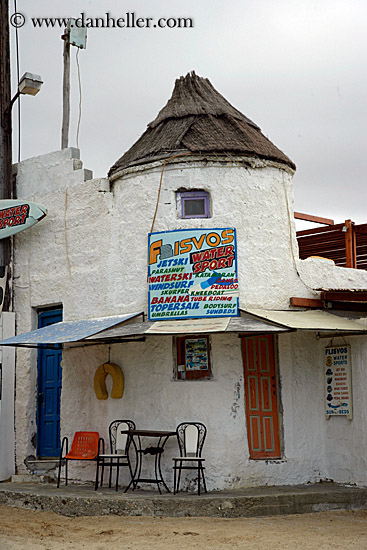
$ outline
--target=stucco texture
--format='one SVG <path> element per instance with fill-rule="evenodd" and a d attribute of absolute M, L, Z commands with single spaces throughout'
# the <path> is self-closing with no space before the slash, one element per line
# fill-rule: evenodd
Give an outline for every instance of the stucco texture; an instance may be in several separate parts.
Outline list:
<path fill-rule="evenodd" d="M 174 338 L 167 336 L 150 336 L 143 342 L 64 350 L 63 355 L 63 375 L 61 405 L 61 434 L 71 437 L 75 430 L 97 430 L 107 440 L 107 425 L 116 418 L 132 418 L 140 428 L 173 429 L 183 420 L 200 420 L 209 430 L 205 447 L 207 485 L 210 490 L 246 486 L 303 483 L 331 478 L 337 481 L 367 483 L 364 453 L 366 435 L 365 398 L 361 388 L 366 382 L 363 361 L 366 350 L 365 337 L 352 337 L 355 411 L 353 422 L 343 418 L 326 419 L 324 409 L 323 349 L 326 341 L 317 340 L 315 332 L 279 335 L 277 349 L 279 415 L 281 430 L 282 460 L 250 460 L 247 439 L 243 371 L 240 340 L 235 334 L 211 335 L 212 380 L 178 381 L 174 379 Z M 76 150 L 44 157 L 19 170 L 19 198 L 25 197 L 46 207 L 50 213 L 41 223 L 15 237 L 14 291 L 18 334 L 36 328 L 37 309 L 62 303 L 64 320 L 98 317 L 147 310 L 147 234 L 151 231 L 161 173 L 161 165 L 131 170 L 111 184 L 106 180 L 87 180 L 80 163 L 75 163 Z M 293 218 L 293 191 L 290 170 L 270 162 L 217 161 L 202 159 L 194 162 L 180 161 L 166 167 L 153 231 L 187 228 L 235 227 L 237 231 L 238 265 L 241 304 L 248 308 L 288 309 L 290 296 L 317 297 L 319 293 L 312 289 L 324 287 L 330 280 L 333 288 L 367 288 L 367 273 L 337 268 L 315 260 L 299 261 Z M 17 350 L 16 451 L 18 473 L 27 471 L 23 460 L 35 453 L 37 376 L 35 351 Z M 125 391 L 122 399 L 97 400 L 93 387 L 93 377 L 98 366 L 109 360 L 121 366 L 125 379 Z M 176 201 L 176 191 L 198 189 L 209 191 L 211 199 L 211 219 L 179 219 Z M 168 484 L 172 483 L 172 457 L 177 454 L 177 443 L 171 437 L 164 453 L 163 468 Z M 94 466 L 75 463 L 69 472 L 73 479 L 93 479 Z M 47 172 L 57 156 L 57 169 L 38 189 L 36 183 L 40 169 Z M 188 474 L 185 487 L 195 483 Z"/>

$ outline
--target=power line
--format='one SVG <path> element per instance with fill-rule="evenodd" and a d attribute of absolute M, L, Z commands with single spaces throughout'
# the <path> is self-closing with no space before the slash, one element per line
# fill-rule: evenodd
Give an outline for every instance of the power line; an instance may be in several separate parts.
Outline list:
<path fill-rule="evenodd" d="M 21 154 L 21 101 L 19 95 L 18 100 L 18 163 L 20 162 Z M 19 27 L 15 27 L 16 47 L 16 55 L 17 77 L 17 83 L 19 86 L 20 79 L 20 75 L 19 52 L 18 28 Z M 18 13 L 16 0 L 14 0 L 14 13 Z"/>

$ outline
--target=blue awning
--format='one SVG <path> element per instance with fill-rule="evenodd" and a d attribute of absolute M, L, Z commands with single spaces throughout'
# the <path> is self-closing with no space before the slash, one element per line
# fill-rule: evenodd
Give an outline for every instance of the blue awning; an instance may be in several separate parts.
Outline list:
<path fill-rule="evenodd" d="M 137 312 L 117 316 L 71 321 L 60 322 L 29 332 L 22 334 L 0 341 L 0 346 L 11 346 L 18 347 L 22 346 L 29 347 L 37 347 L 40 345 L 50 345 L 79 342 L 85 339 L 112 327 L 119 325 L 129 320 L 143 315 L 143 312 Z"/>

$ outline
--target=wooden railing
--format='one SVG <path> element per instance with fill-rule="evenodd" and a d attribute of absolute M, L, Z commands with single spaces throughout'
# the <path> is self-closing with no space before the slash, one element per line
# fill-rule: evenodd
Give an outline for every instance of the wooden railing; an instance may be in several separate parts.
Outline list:
<path fill-rule="evenodd" d="M 299 255 L 301 259 L 305 259 L 311 256 L 317 256 L 327 258 L 333 260 L 337 266 L 362 269 L 367 269 L 367 224 L 357 225 L 351 220 L 346 220 L 345 223 L 335 225 L 331 219 L 326 221 L 332 222 L 325 227 L 319 227 L 312 229 L 296 232 L 299 249 Z M 318 220 L 326 220 L 325 218 L 318 218 Z M 320 221 L 317 223 L 326 223 Z"/>

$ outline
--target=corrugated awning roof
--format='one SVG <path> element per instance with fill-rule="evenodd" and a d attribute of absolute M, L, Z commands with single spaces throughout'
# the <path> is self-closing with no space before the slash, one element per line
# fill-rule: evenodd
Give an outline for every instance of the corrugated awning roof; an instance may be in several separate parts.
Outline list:
<path fill-rule="evenodd" d="M 288 332 L 293 329 L 277 326 L 268 322 L 253 318 L 252 316 L 244 314 L 239 317 L 191 319 L 185 320 L 160 321 L 136 323 L 118 327 L 114 327 L 86 340 L 93 341 L 112 339 L 111 340 L 137 336 L 185 334 L 229 332 L 273 333 Z"/>
<path fill-rule="evenodd" d="M 129 320 L 143 315 L 143 311 L 116 316 L 72 321 L 59 322 L 30 332 L 25 333 L 0 341 L 0 346 L 31 347 L 36 347 L 40 346 L 79 342 L 112 327 L 123 323 Z"/>
<path fill-rule="evenodd" d="M 112 328 L 87 339 L 95 341 L 106 339 L 118 339 L 130 337 L 156 335 L 183 334 L 231 332 L 242 333 L 281 333 L 299 330 L 306 330 L 325 333 L 367 334 L 367 327 L 357 321 L 322 311 L 312 310 L 295 311 L 289 310 L 248 310 L 241 309 L 241 316 L 228 318 L 211 318 L 135 323 Z"/>
<path fill-rule="evenodd" d="M 314 310 L 295 311 L 291 310 L 265 310 L 255 309 L 247 310 L 241 309 L 241 316 L 228 318 L 211 318 L 147 322 L 125 322 L 134 320 L 137 316 L 143 316 L 142 312 L 125 314 L 119 316 L 77 321 L 62 322 L 1 341 L 0 346 L 35 347 L 68 343 L 72 344 L 79 343 L 83 345 L 114 343 L 129 341 L 147 336 L 160 335 L 200 334 L 211 333 L 241 333 L 246 334 L 283 333 L 301 330 L 319 332 L 327 335 L 338 334 L 367 334 L 367 326 L 357 321 L 322 311 Z"/>
<path fill-rule="evenodd" d="M 300 311 L 286 310 L 273 310 L 251 309 L 246 309 L 245 311 L 264 321 L 270 322 L 285 327 L 297 330 L 307 330 L 321 332 L 359 333 L 367 333 L 367 327 L 357 321 L 319 310 L 304 310 Z"/>

